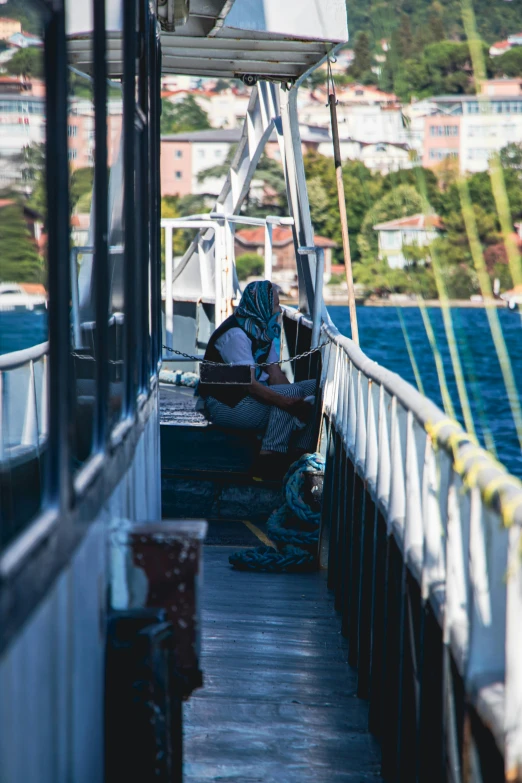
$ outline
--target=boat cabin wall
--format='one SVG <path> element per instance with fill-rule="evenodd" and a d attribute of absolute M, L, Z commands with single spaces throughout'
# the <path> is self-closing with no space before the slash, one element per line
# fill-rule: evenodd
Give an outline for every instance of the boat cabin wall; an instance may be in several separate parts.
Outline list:
<path fill-rule="evenodd" d="M 13 191 L 22 186 L 31 206 L 30 214 L 18 208 L 17 196 L 6 214 L 0 207 L 0 219 L 36 232 L 30 252 L 19 242 L 19 267 L 45 270 L 46 313 L 32 313 L 30 343 L 11 347 L 0 355 L 0 780 L 4 783 L 54 783 L 67 780 L 91 782 L 103 780 L 104 655 L 110 576 L 108 549 L 109 524 L 114 520 L 155 521 L 161 516 L 158 399 L 158 371 L 161 358 L 159 192 L 159 37 L 149 4 L 134 0 L 121 0 L 123 79 L 120 85 L 108 84 L 107 20 L 101 16 L 102 3 L 88 1 L 94 33 L 72 39 L 66 29 L 66 18 L 74 19 L 80 5 L 74 0 L 26 0 L 20 13 L 20 26 L 29 12 L 38 32 L 30 52 L 38 66 L 40 95 L 23 103 L 43 135 L 27 153 L 25 164 L 12 160 Z M 78 72 L 71 52 L 84 49 L 92 65 L 89 73 Z M 29 163 L 36 172 L 34 180 L 25 176 Z M 109 169 L 122 175 L 110 184 Z M 117 282 L 112 271 L 117 267 L 121 273 Z"/>

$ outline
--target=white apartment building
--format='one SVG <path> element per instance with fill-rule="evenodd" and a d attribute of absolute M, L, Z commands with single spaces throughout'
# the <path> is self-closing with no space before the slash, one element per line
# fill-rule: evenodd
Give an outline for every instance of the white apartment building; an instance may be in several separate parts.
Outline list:
<path fill-rule="evenodd" d="M 250 98 L 249 94 L 241 94 L 231 89 L 229 89 L 209 95 L 200 101 L 196 94 L 196 98 L 208 115 L 210 124 L 214 128 L 229 128 L 227 129 L 242 127 L 247 111 Z"/>
<path fill-rule="evenodd" d="M 0 188 L 19 182 L 22 177 L 20 162 L 15 159 L 22 152 L 23 148 L 35 143 L 42 143 L 45 139 L 45 102 L 43 97 L 23 96 L 19 94 L 6 93 L 0 96 Z"/>
<path fill-rule="evenodd" d="M 231 88 L 218 92 L 202 89 L 194 89 L 188 86 L 175 86 L 176 82 L 167 82 L 164 77 L 162 81 L 163 97 L 174 104 L 181 102 L 188 96 L 192 96 L 201 108 L 207 113 L 209 122 L 212 128 L 221 129 L 232 129 L 241 127 L 245 118 L 250 98 L 249 94 L 239 93 Z"/>
<path fill-rule="evenodd" d="M 362 162 L 365 166 L 373 172 L 378 172 L 384 175 L 402 169 L 411 168 L 413 164 L 413 159 L 407 144 L 384 142 L 369 143 L 352 139 L 340 139 L 340 147 L 341 157 L 343 161 L 349 160 Z M 318 149 L 319 153 L 328 157 L 333 157 L 332 141 L 330 139 L 319 144 Z"/>
<path fill-rule="evenodd" d="M 478 172 L 487 170 L 492 153 L 499 151 L 508 144 L 522 142 L 522 97 L 520 93 L 509 96 L 502 94 L 502 84 L 497 89 L 497 94 L 479 98 L 475 96 L 441 96 L 431 99 L 434 108 L 430 115 L 424 118 L 424 150 L 423 165 L 428 166 L 436 166 L 447 157 L 458 159 L 461 172 Z"/>
<path fill-rule="evenodd" d="M 478 172 L 487 170 L 492 154 L 499 151 L 508 144 L 513 142 L 518 143 L 522 142 L 522 114 L 509 114 L 484 113 L 477 115 L 467 114 L 462 116 L 460 123 L 460 168 L 462 172 Z"/>
<path fill-rule="evenodd" d="M 358 104 L 354 103 L 345 104 L 340 101 L 337 107 L 337 113 L 340 135 L 344 138 L 359 139 L 369 143 L 385 142 L 396 143 L 407 143 L 406 132 L 400 105 L 384 106 L 378 103 Z M 325 127 L 330 127 L 330 107 L 315 101 L 301 104 L 299 108 L 299 118 L 301 123 L 319 125 Z"/>

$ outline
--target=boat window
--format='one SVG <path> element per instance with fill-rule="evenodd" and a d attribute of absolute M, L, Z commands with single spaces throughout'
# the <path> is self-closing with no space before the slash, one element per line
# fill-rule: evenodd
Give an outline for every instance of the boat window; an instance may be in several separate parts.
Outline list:
<path fill-rule="evenodd" d="M 93 198 L 95 149 L 94 128 L 95 124 L 93 82 L 92 76 L 80 70 L 82 63 L 76 63 L 70 56 L 68 74 L 69 87 L 68 104 L 68 137 L 70 224 L 70 265 L 71 287 L 70 326 L 71 349 L 74 384 L 74 415 L 75 427 L 72 435 L 71 458 L 76 469 L 91 455 L 96 411 L 97 368 L 96 363 L 96 321 Z M 91 61 L 92 38 L 84 38 L 86 61 Z"/>
<path fill-rule="evenodd" d="M 15 94 L 3 95 L 0 101 L 0 115 L 9 116 L 7 135 L 0 151 L 0 340 L 0 549 L 4 548 L 38 513 L 41 507 L 45 477 L 48 428 L 47 389 L 47 303 L 46 220 L 47 214 L 45 145 L 46 137 L 44 59 L 43 42 L 46 14 L 41 3 L 28 0 L 9 9 L 9 17 L 20 21 L 33 38 L 33 42 L 24 49 L 11 48 L 8 63 L 19 90 L 24 89 L 27 100 L 20 101 Z M 31 77 L 26 79 L 27 62 L 31 63 Z"/>
<path fill-rule="evenodd" d="M 125 248 L 123 224 L 123 192 L 124 188 L 123 165 L 123 97 L 121 84 L 112 80 L 108 86 L 107 109 L 109 133 L 107 154 L 109 171 L 108 210 L 109 279 L 109 378 L 110 388 L 109 414 L 111 427 L 118 422 L 122 412 L 124 392 L 124 370 L 123 366 L 124 352 L 124 252 Z"/>

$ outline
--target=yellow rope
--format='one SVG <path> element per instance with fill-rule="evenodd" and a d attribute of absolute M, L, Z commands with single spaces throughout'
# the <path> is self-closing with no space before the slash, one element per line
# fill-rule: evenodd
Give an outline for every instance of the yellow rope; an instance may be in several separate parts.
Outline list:
<path fill-rule="evenodd" d="M 506 474 L 498 476 L 492 479 L 483 490 L 484 501 L 489 505 L 492 501 L 496 492 L 500 495 L 502 489 L 510 487 L 518 489 L 522 489 L 522 482 L 509 474 Z"/>
<path fill-rule="evenodd" d="M 522 504 L 522 498 L 521 496 L 515 498 L 502 507 L 501 515 L 504 526 L 507 528 L 511 527 L 515 521 L 515 515 L 517 510 Z"/>
<path fill-rule="evenodd" d="M 425 424 L 425 429 L 428 434 L 434 443 L 438 443 L 438 437 L 442 429 L 447 426 L 456 427 L 460 430 L 460 426 L 456 420 L 451 418 L 444 418 L 433 424 L 429 420 Z"/>

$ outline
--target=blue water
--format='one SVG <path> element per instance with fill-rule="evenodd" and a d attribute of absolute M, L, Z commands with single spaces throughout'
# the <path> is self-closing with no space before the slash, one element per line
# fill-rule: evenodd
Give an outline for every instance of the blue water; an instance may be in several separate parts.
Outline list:
<path fill-rule="evenodd" d="M 47 312 L 23 312 L 0 312 L 0 354 L 8 353 L 13 351 L 22 350 L 43 342 L 47 340 Z"/>
<path fill-rule="evenodd" d="M 481 309 L 452 309 L 452 316 L 478 438 L 483 442 L 483 428 L 488 427 L 494 439 L 498 457 L 510 471 L 522 478 L 522 455 L 516 434 L 499 362 L 493 344 L 485 311 Z M 415 386 L 415 379 L 396 308 L 358 307 L 358 318 L 361 348 L 374 360 L 399 374 Z M 442 401 L 434 359 L 419 309 L 402 307 L 401 311 L 420 373 L 425 394 L 442 407 Z M 29 347 L 47 339 L 47 322 L 45 313 L 0 313 L 0 354 Z M 522 322 L 520 314 L 500 309 L 499 316 L 520 396 L 522 389 Z M 463 422 L 440 308 L 428 310 L 445 369 L 448 386 L 458 418 Z M 349 314 L 347 307 L 330 307 L 329 311 L 334 322 L 343 334 L 350 335 Z"/>
<path fill-rule="evenodd" d="M 498 359 L 493 343 L 485 310 L 457 308 L 451 311 L 470 403 L 478 436 L 484 445 L 483 427 L 489 427 L 495 442 L 498 457 L 512 473 L 522 477 L 522 456 Z M 416 386 L 415 378 L 396 308 L 359 307 L 357 311 L 361 349 L 370 357 Z M 442 408 L 442 399 L 433 355 L 419 309 L 413 308 L 401 308 L 403 318 L 420 374 L 425 394 Z M 520 397 L 522 390 L 522 323 L 520 314 L 501 309 L 498 313 Z M 444 364 L 447 382 L 457 417 L 463 422 L 441 311 L 437 308 L 430 308 L 428 312 Z M 336 326 L 345 335 L 350 335 L 349 311 L 347 307 L 330 307 L 329 311 Z"/>

